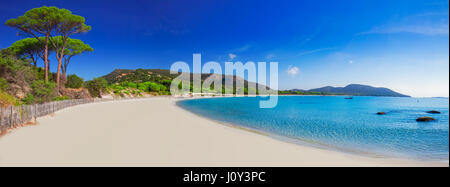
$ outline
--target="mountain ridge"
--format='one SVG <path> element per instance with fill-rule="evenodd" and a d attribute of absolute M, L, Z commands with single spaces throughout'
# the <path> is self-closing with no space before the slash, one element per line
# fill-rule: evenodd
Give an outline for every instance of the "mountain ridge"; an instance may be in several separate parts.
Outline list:
<path fill-rule="evenodd" d="M 127 81 L 130 82 L 143 82 L 148 81 L 155 82 L 159 82 L 162 80 L 172 80 L 180 74 L 170 74 L 170 70 L 162 69 L 116 69 L 110 73 L 101 77 L 111 84 Z M 201 81 L 205 80 L 212 75 L 215 76 L 221 76 L 222 81 L 222 85 L 226 85 L 225 81 L 226 77 L 232 76 L 232 79 L 234 84 L 243 82 L 245 88 L 248 88 L 249 84 L 253 82 L 248 81 L 241 77 L 233 75 L 214 74 L 210 73 L 201 73 Z M 254 83 L 256 90 L 259 86 L 263 86 L 267 89 L 270 89 L 267 86 L 258 84 L 259 83 Z M 191 80 L 195 73 L 190 73 Z"/>
<path fill-rule="evenodd" d="M 280 91 L 280 94 L 303 94 L 326 95 L 341 95 L 364 96 L 378 96 L 401 97 L 410 97 L 410 96 L 399 93 L 387 88 L 381 87 L 375 87 L 367 85 L 357 84 L 350 84 L 344 87 L 338 87 L 328 86 L 306 90 L 302 89 L 293 89 L 284 91 Z M 101 77 L 106 79 L 108 83 L 116 83 L 125 81 L 134 82 L 142 82 L 149 81 L 158 82 L 162 80 L 172 80 L 180 74 L 170 74 L 170 70 L 160 69 L 116 69 L 108 74 Z M 237 76 L 233 76 L 233 83 L 243 81 L 246 88 L 248 85 L 249 81 Z M 213 74 L 209 73 L 201 74 L 201 80 L 203 81 L 207 78 Z M 226 75 L 216 74 L 214 75 L 222 76 L 222 81 L 224 85 L 225 77 L 232 75 Z M 260 86 L 266 86 L 255 83 L 256 84 L 256 88 Z M 190 73 L 191 78 L 194 73 Z"/>
<path fill-rule="evenodd" d="M 339 87 L 327 86 L 313 89 L 305 90 L 303 91 L 306 92 L 310 92 L 330 94 L 339 94 L 343 95 L 362 96 L 379 96 L 400 97 L 410 97 L 410 96 L 399 93 L 387 88 L 383 87 L 375 87 L 367 85 L 357 84 L 350 84 L 344 87 Z M 291 89 L 294 90 L 300 90 L 298 89 Z"/>

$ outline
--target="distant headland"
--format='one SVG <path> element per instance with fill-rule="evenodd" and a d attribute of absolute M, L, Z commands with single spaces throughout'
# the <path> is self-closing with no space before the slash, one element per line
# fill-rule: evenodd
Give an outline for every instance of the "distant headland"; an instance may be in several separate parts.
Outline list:
<path fill-rule="evenodd" d="M 366 85 L 356 84 L 350 84 L 344 87 L 335 87 L 329 86 L 307 90 L 295 89 L 281 91 L 278 93 L 282 94 L 303 95 L 342 95 L 363 96 L 376 96 L 399 97 L 410 97 L 410 96 L 399 93 L 387 88 L 379 87 L 374 87 Z"/>

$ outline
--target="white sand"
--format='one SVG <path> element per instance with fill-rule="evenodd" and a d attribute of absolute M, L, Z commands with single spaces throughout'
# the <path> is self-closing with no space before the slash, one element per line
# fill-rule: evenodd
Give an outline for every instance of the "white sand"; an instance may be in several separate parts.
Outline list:
<path fill-rule="evenodd" d="M 176 106 L 174 98 L 161 98 L 156 98 L 88 104 L 72 107 L 58 112 L 53 116 L 48 116 L 38 119 L 38 125 L 19 128 L 0 138 L 0 166 L 448 166 L 448 162 L 442 163 L 435 163 L 367 157 L 284 142 L 267 136 L 232 127 L 207 119 L 198 116 Z"/>

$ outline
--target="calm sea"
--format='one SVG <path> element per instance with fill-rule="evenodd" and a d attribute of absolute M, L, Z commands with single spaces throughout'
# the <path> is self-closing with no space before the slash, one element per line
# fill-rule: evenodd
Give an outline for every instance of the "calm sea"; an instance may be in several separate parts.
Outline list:
<path fill-rule="evenodd" d="M 198 99 L 185 100 L 178 102 L 179 106 L 197 114 L 213 119 L 256 130 L 293 140 L 337 149 L 342 151 L 392 157 L 410 158 L 424 160 L 448 160 L 449 154 L 449 98 L 406 98 L 384 97 L 356 97 L 349 99 L 339 96 L 280 96 L 276 108 L 266 109 L 259 108 L 259 101 L 266 98 L 254 97 L 237 97 Z M 435 118 L 436 122 L 416 122 L 416 117 L 429 116 Z M 439 110 L 442 114 L 427 114 L 428 110 Z M 386 115 L 376 115 L 381 111 L 386 112 Z"/>

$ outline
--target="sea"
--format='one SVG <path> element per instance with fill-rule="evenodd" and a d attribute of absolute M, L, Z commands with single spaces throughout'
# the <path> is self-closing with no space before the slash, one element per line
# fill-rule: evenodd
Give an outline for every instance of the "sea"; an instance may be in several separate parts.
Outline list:
<path fill-rule="evenodd" d="M 350 153 L 379 157 L 390 157 L 434 161 L 448 161 L 449 155 L 449 98 L 378 97 L 358 96 L 349 99 L 344 96 L 278 96 L 278 105 L 273 108 L 259 108 L 260 100 L 268 100 L 268 97 L 257 97 L 226 97 L 191 99 L 179 101 L 177 105 L 198 115 L 225 123 L 257 131 L 287 141 Z M 432 117 L 437 120 L 430 122 L 417 122 L 416 118 L 425 116 Z M 438 110 L 441 114 L 431 114 L 426 112 L 432 110 Z M 377 112 L 385 112 L 385 115 L 377 115 Z"/>

